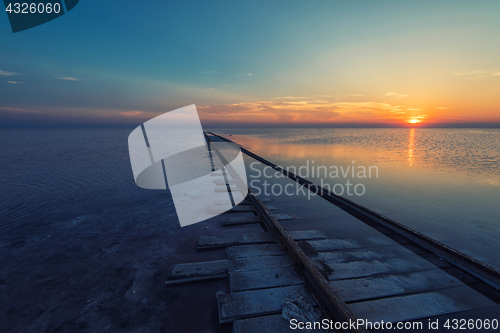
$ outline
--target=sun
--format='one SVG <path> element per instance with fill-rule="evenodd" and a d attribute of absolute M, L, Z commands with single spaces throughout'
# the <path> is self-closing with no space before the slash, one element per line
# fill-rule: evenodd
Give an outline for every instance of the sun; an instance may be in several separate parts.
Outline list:
<path fill-rule="evenodd" d="M 413 119 L 409 119 L 408 122 L 408 123 L 412 124 L 416 124 L 421 122 L 421 120 L 417 118 L 411 118 Z"/>

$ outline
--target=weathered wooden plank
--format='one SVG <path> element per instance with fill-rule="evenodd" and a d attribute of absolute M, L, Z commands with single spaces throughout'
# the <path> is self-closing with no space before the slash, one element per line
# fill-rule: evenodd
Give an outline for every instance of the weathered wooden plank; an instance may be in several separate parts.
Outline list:
<path fill-rule="evenodd" d="M 399 295 L 407 293 L 423 292 L 447 288 L 463 286 L 464 284 L 457 279 L 439 269 L 379 277 L 377 278 L 366 278 L 332 281 L 331 284 L 345 302 L 352 302 L 383 297 Z"/>
<path fill-rule="evenodd" d="M 422 259 L 416 256 L 411 258 L 400 258 L 384 259 L 368 261 L 354 261 L 342 263 L 327 264 L 334 271 L 328 275 L 330 280 L 336 280 L 358 278 L 371 276 L 375 274 L 389 274 L 426 270 L 437 268 L 436 267 Z"/>
<path fill-rule="evenodd" d="M 221 222 L 222 226 L 229 226 L 245 224 L 259 223 L 263 221 L 259 217 L 255 216 L 245 216 L 247 217 L 225 218 L 221 219 Z M 286 214 L 274 214 L 278 221 L 285 220 L 289 220 L 294 219 L 294 217 L 290 215 Z"/>
<path fill-rule="evenodd" d="M 359 248 L 381 246 L 396 245 L 398 244 L 388 238 L 368 237 L 362 237 L 358 238 L 334 239 L 329 239 L 317 241 L 308 242 L 319 251 L 330 251 Z"/>
<path fill-rule="evenodd" d="M 285 298 L 290 298 L 294 299 L 300 296 L 304 297 L 305 301 L 315 306 L 316 304 L 310 295 L 306 290 L 304 286 L 289 286 L 287 287 L 282 287 L 239 292 L 229 294 L 219 291 L 217 295 L 219 314 L 219 319 L 220 323 L 229 323 L 239 319 L 282 313 L 281 312 L 282 303 Z"/>
<path fill-rule="evenodd" d="M 271 256 L 266 256 L 254 257 L 231 259 L 228 260 L 228 269 L 230 272 L 235 271 L 255 271 L 268 269 L 275 268 L 286 267 L 290 267 L 292 264 L 291 260 L 285 255 L 275 255 Z"/>
<path fill-rule="evenodd" d="M 233 322 L 233 327 L 234 333 L 288 333 L 293 332 L 290 328 L 290 323 L 280 314 L 278 315 L 274 315 L 252 318 L 247 319 L 237 320 Z"/>
<path fill-rule="evenodd" d="M 263 256 L 270 256 L 283 255 L 284 253 L 282 249 L 276 244 L 256 244 L 254 245 L 244 245 L 227 247 L 226 252 L 229 259 L 240 258 L 256 257 Z"/>
<path fill-rule="evenodd" d="M 400 245 L 392 245 L 388 246 L 369 248 L 355 249 L 351 250 L 330 252 L 320 252 L 318 255 L 319 258 L 324 259 L 328 263 L 339 263 L 343 262 L 364 260 L 383 259 L 411 256 L 415 256 L 414 253 L 406 249 Z"/>
<path fill-rule="evenodd" d="M 218 260 L 214 261 L 191 263 L 176 264 L 167 278 L 166 284 L 177 284 L 190 282 L 223 278 L 228 277 L 228 265 L 227 260 Z"/>
<path fill-rule="evenodd" d="M 235 245 L 254 244 L 271 243 L 275 241 L 270 234 L 265 232 L 263 233 L 245 233 L 241 234 L 217 236 L 205 235 L 200 236 L 198 242 L 197 249 L 201 250 L 206 249 L 211 249 L 222 248 Z M 316 230 L 309 230 L 307 231 L 291 231 L 290 234 L 295 240 L 300 240 L 321 239 L 326 237 L 322 233 Z"/>
<path fill-rule="evenodd" d="M 293 267 L 285 267 L 283 268 L 277 268 L 265 269 L 257 271 L 235 271 L 229 272 L 229 277 L 231 292 L 237 292 L 247 290 L 261 289 L 268 288 L 289 286 L 303 284 L 303 280 L 298 275 Z"/>
<path fill-rule="evenodd" d="M 386 322 L 394 322 L 414 320 L 434 316 L 491 306 L 495 305 L 495 303 L 471 288 L 466 286 L 441 290 L 437 292 L 426 293 L 395 297 L 350 304 L 349 306 L 360 319 L 365 319 L 372 322 L 384 320 Z"/>

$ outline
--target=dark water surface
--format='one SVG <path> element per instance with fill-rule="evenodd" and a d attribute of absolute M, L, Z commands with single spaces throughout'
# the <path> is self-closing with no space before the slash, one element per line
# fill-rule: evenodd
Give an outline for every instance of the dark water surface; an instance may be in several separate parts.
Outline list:
<path fill-rule="evenodd" d="M 0 137 L 0 332 L 230 332 L 232 327 L 219 327 L 215 294 L 218 290 L 229 291 L 227 280 L 166 288 L 164 283 L 171 264 L 221 259 L 226 257 L 224 251 L 196 252 L 196 240 L 200 234 L 248 232 L 250 226 L 222 230 L 217 218 L 180 229 L 170 192 L 145 190 L 135 186 L 128 155 L 127 140 L 130 129 L 1 129 Z M 378 177 L 366 178 L 322 179 L 327 183 L 351 181 L 365 185 L 366 193 L 351 199 L 492 265 L 500 267 L 500 134 L 500 130 L 348 129 L 275 129 L 225 130 L 215 132 L 233 134 L 231 138 L 281 166 L 300 166 L 314 162 L 316 166 L 378 166 Z M 323 177 L 308 175 L 310 179 L 319 182 Z"/>
<path fill-rule="evenodd" d="M 169 191 L 146 191 L 135 185 L 129 160 L 127 142 L 130 129 L 1 129 L 0 136 L 0 332 L 209 332 L 216 331 L 227 332 L 230 328 L 219 328 L 216 311 L 215 293 L 219 290 L 228 290 L 226 281 L 217 281 L 200 285 L 194 284 L 187 288 L 174 287 L 168 288 L 164 284 L 170 263 L 210 260 L 222 258 L 224 253 L 199 254 L 194 250 L 197 237 L 211 221 L 180 229 Z M 198 320 L 192 321 L 193 313 L 197 314 Z"/>

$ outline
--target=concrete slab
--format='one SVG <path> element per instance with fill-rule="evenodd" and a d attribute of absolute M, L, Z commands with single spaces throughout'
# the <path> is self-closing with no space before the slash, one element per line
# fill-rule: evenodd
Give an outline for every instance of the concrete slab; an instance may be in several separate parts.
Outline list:
<path fill-rule="evenodd" d="M 245 233 L 241 234 L 217 236 L 203 235 L 199 237 L 197 248 L 198 250 L 215 249 L 238 245 L 272 243 L 274 240 L 271 234 L 263 232 L 264 233 Z M 296 240 L 303 240 L 324 239 L 325 237 L 322 233 L 316 230 L 309 230 L 307 231 L 291 231 L 290 236 Z"/>
<path fill-rule="evenodd" d="M 228 265 L 227 260 L 218 260 L 214 261 L 179 264 L 175 265 L 165 283 L 171 285 L 197 281 L 217 279 L 228 277 Z"/>
<path fill-rule="evenodd" d="M 275 288 L 246 291 L 228 294 L 220 291 L 217 293 L 217 297 L 219 312 L 219 319 L 220 323 L 229 323 L 241 319 L 281 313 L 282 302 L 286 298 L 296 298 L 300 296 L 304 297 L 305 301 L 310 303 L 316 306 L 315 302 L 306 290 L 304 286 L 288 286 Z"/>
<path fill-rule="evenodd" d="M 219 179 L 214 183 L 218 186 L 225 186 L 227 184 L 225 180 L 223 179 Z M 233 180 L 228 180 L 229 185 L 234 185 L 237 183 Z"/>
<path fill-rule="evenodd" d="M 217 193 L 223 193 L 227 192 L 227 187 L 225 186 L 216 186 L 214 190 L 216 194 Z M 243 192 L 247 192 L 247 189 L 243 189 L 235 187 L 232 186 L 231 189 L 232 192 L 238 191 Z"/>
<path fill-rule="evenodd" d="M 235 271 L 258 271 L 267 269 L 276 268 L 290 267 L 292 264 L 291 260 L 285 255 L 277 255 L 275 256 L 267 256 L 253 257 L 233 259 L 228 259 L 228 271 L 232 272 Z"/>
<path fill-rule="evenodd" d="M 245 199 L 238 204 L 240 205 L 251 205 L 250 201 L 249 201 L 246 199 Z M 270 199 L 262 199 L 260 200 L 264 203 L 272 202 L 274 200 Z M 219 200 L 215 200 L 215 204 L 225 204 L 225 201 Z M 214 181 L 215 183 L 215 180 Z"/>
<path fill-rule="evenodd" d="M 224 218 L 220 220 L 222 225 L 224 226 L 228 226 L 245 224 L 258 223 L 262 222 L 262 221 L 259 217 L 255 216 L 246 216 L 248 217 L 228 218 Z M 286 214 L 274 214 L 274 215 L 278 221 L 289 220 L 293 219 L 294 217 L 290 215 Z"/>
<path fill-rule="evenodd" d="M 239 205 L 234 207 L 229 205 L 209 205 L 207 208 L 207 212 L 212 213 L 224 213 L 245 212 L 253 212 L 256 210 L 252 207 L 254 206 L 246 205 Z M 267 206 L 267 208 L 271 211 L 281 209 L 280 207 L 271 206 Z"/>
<path fill-rule="evenodd" d="M 263 256 L 270 256 L 283 255 L 284 253 L 280 246 L 276 244 L 258 244 L 254 245 L 246 245 L 227 247 L 226 250 L 227 256 L 229 259 L 240 258 L 256 257 Z"/>
<path fill-rule="evenodd" d="M 364 300 L 404 294 L 409 293 L 433 291 L 445 288 L 464 286 L 462 282 L 439 269 L 432 270 L 393 275 L 376 278 L 367 278 L 332 281 L 331 284 L 345 302 L 354 302 Z"/>
<path fill-rule="evenodd" d="M 484 308 L 494 306 L 494 302 L 470 288 L 465 286 L 456 288 L 447 289 L 436 292 L 394 297 L 376 300 L 350 304 L 349 306 L 360 319 L 365 319 L 372 322 L 378 322 L 382 320 L 386 322 L 395 322 L 412 320 L 451 313 L 479 308 Z"/>
<path fill-rule="evenodd" d="M 265 289 L 265 288 L 282 287 L 303 284 L 303 281 L 293 267 L 287 267 L 283 268 L 264 269 L 257 271 L 234 271 L 229 273 L 229 277 L 231 292 L 237 292 L 246 290 Z"/>
<path fill-rule="evenodd" d="M 344 251 L 326 252 L 319 252 L 318 257 L 325 260 L 325 262 L 330 263 L 339 263 L 343 262 L 364 260 L 383 259 L 402 257 L 414 256 L 416 255 L 412 252 L 399 245 L 392 245 L 388 246 L 384 246 L 378 247 L 357 249 Z"/>
<path fill-rule="evenodd" d="M 337 280 L 367 277 L 377 274 L 389 274 L 427 270 L 437 268 L 420 258 L 415 256 L 410 259 L 408 258 L 400 258 L 384 259 L 368 261 L 354 261 L 343 263 L 327 264 L 334 271 L 329 274 L 329 280 Z"/>
<path fill-rule="evenodd" d="M 397 245 L 397 243 L 387 238 L 371 237 L 362 237 L 358 238 L 334 239 L 329 239 L 317 241 L 308 242 L 319 251 L 331 251 L 349 249 L 380 246 Z"/>

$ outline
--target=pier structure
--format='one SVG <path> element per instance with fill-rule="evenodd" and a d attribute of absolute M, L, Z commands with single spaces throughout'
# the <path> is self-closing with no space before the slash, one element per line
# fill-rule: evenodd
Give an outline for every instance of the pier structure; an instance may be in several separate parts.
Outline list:
<path fill-rule="evenodd" d="M 225 250 L 226 259 L 174 264 L 166 281 L 167 286 L 220 279 L 228 279 L 230 292 L 217 292 L 218 318 L 221 325 L 233 325 L 234 333 L 251 332 L 291 332 L 291 319 L 303 322 L 338 323 L 335 330 L 345 332 L 365 332 L 373 328 L 373 324 L 387 323 L 420 324 L 426 329 L 433 320 L 474 319 L 496 319 L 500 313 L 499 271 L 422 234 L 356 203 L 327 191 L 320 192 L 316 184 L 286 171 L 242 147 L 246 162 L 260 161 L 260 168 L 270 167 L 287 177 L 276 177 L 270 181 L 285 186 L 291 184 L 304 187 L 305 191 L 295 196 L 277 195 L 261 196 L 249 189 L 249 194 L 245 200 L 219 217 L 220 225 L 226 230 L 243 226 L 259 227 L 260 231 L 200 235 L 196 246 L 198 251 Z M 238 191 L 238 186 L 245 187 L 237 173 L 229 168 L 214 174 L 215 192 L 221 187 Z M 205 135 L 210 158 L 228 164 L 211 143 L 230 140 L 207 131 Z M 214 213 L 224 212 L 226 208 L 215 202 L 206 209 Z M 340 325 L 351 322 L 366 323 L 366 325 Z M 322 195 L 309 196 L 306 191 L 313 191 Z"/>

